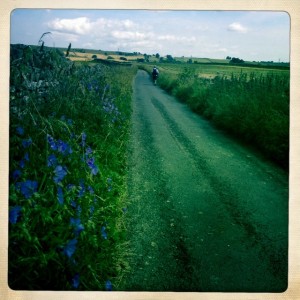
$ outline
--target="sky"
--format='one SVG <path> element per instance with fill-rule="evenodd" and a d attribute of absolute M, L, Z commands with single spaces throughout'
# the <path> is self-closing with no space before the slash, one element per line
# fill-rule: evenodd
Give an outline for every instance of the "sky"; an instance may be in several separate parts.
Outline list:
<path fill-rule="evenodd" d="M 36 45 L 44 32 L 52 32 L 43 37 L 46 46 L 55 47 L 68 47 L 70 42 L 73 48 L 79 48 L 111 51 L 137 52 L 151 54 L 159 53 L 162 57 L 168 54 L 174 57 L 192 57 L 224 59 L 228 56 L 235 57 L 248 61 L 259 61 L 290 62 L 290 18 L 286 12 L 263 11 L 173 11 L 167 10 L 163 11 L 151 10 L 72 10 L 38 9 L 16 9 L 11 14 L 11 44 L 19 43 L 32 45 Z"/>

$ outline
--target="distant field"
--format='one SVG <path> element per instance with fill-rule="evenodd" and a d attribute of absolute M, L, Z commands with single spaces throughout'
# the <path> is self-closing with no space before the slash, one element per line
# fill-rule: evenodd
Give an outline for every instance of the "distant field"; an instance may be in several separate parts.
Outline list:
<path fill-rule="evenodd" d="M 68 57 L 72 61 L 83 61 L 88 62 L 93 61 L 93 60 L 92 56 L 96 55 L 98 59 L 108 59 L 108 57 L 111 57 L 113 60 L 122 62 L 123 60 L 119 58 L 124 57 L 128 60 L 126 61 L 136 61 L 138 57 L 139 58 L 143 58 L 144 57 L 140 55 L 138 56 L 129 56 L 114 54 L 107 54 L 107 55 L 100 53 L 94 54 L 96 53 L 88 52 L 83 53 L 81 52 L 73 52 L 71 51 Z M 66 54 L 66 51 L 64 51 L 64 54 Z"/>
<path fill-rule="evenodd" d="M 196 77 L 207 78 L 211 79 L 217 76 L 230 78 L 233 75 L 237 76 L 243 73 L 248 75 L 253 74 L 256 76 L 266 76 L 267 74 L 282 75 L 289 76 L 289 70 L 276 69 L 266 68 L 248 67 L 227 65 L 223 65 L 205 64 L 206 65 L 198 64 L 179 64 L 161 63 L 157 65 L 159 66 L 160 72 L 165 72 L 169 74 L 176 76 L 184 71 L 187 67 Z"/>

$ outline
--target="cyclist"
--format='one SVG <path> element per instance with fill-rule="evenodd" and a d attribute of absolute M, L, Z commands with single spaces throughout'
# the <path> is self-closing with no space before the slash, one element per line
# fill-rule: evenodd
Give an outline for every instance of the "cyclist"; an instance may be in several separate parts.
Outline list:
<path fill-rule="evenodd" d="M 156 82 L 159 75 L 159 71 L 157 67 L 155 65 L 152 71 L 152 76 L 154 84 L 156 85 Z"/>

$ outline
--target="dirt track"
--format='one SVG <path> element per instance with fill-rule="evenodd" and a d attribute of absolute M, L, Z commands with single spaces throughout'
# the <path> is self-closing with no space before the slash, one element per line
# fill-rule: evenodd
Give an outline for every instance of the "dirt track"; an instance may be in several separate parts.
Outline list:
<path fill-rule="evenodd" d="M 214 128 L 205 120 L 191 112 L 188 108 L 152 84 L 147 73 L 139 70 L 134 83 L 132 138 L 128 186 L 130 202 L 126 216 L 128 225 L 128 237 L 131 251 L 130 262 L 131 270 L 126 279 L 122 290 L 151 291 L 219 291 L 272 292 L 285 290 L 287 286 L 288 200 L 288 175 L 283 171 Z"/>

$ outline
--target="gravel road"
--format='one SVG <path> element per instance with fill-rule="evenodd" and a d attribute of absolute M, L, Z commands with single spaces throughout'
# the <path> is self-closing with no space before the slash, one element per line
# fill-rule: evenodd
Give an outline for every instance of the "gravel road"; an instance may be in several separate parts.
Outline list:
<path fill-rule="evenodd" d="M 134 82 L 133 117 L 128 184 L 129 194 L 129 203 L 126 218 L 130 251 L 130 270 L 121 289 L 135 291 L 180 291 L 281 292 L 287 288 L 288 217 L 288 174 L 268 161 L 215 128 L 207 121 L 190 111 L 188 107 L 167 94 L 158 87 L 153 85 L 147 73 L 139 70 Z"/>

